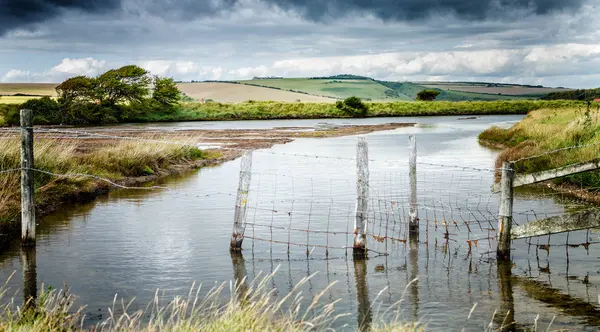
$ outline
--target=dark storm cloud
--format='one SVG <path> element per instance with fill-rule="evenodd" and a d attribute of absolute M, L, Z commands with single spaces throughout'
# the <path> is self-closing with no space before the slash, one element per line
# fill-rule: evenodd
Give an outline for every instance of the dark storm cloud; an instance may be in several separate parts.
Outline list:
<path fill-rule="evenodd" d="M 451 13 L 462 19 L 471 20 L 483 20 L 489 18 L 506 18 L 516 11 L 529 11 L 539 15 L 544 15 L 554 11 L 579 9 L 586 0 L 329 0 L 325 1 L 317 0 L 265 0 L 281 8 L 296 11 L 306 18 L 319 21 L 329 18 L 335 18 L 352 13 L 369 13 L 384 20 L 403 21 L 410 21 L 423 19 L 439 13 Z"/>
<path fill-rule="evenodd" d="M 0 36 L 13 29 L 23 27 L 42 22 L 57 16 L 66 9 L 75 9 L 87 12 L 101 12 L 113 10 L 121 6 L 121 0 L 0 0 Z"/>
<path fill-rule="evenodd" d="M 523 11 L 543 15 L 554 11 L 579 9 L 586 0 L 254 0 L 290 12 L 297 13 L 307 20 L 324 22 L 332 18 L 339 18 L 354 14 L 362 15 L 369 14 L 384 20 L 393 21 L 413 21 L 425 19 L 440 13 L 452 14 L 463 20 L 510 19 L 515 11 Z M 0 36 L 11 30 L 36 24 L 58 16 L 65 10 L 78 10 L 89 13 L 99 13 L 115 11 L 126 7 L 130 13 L 148 13 L 168 19 L 178 19 L 189 20 L 234 11 L 241 0 L 73 0 L 0 0 Z"/>

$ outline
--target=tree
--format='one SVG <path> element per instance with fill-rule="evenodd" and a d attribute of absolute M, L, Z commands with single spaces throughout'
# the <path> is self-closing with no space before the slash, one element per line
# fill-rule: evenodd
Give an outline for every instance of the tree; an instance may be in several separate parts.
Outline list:
<path fill-rule="evenodd" d="M 102 105 L 113 106 L 121 102 L 143 101 L 149 93 L 149 85 L 151 81 L 146 70 L 135 65 L 129 65 L 116 69 L 112 69 L 101 75 L 96 79 L 96 83 L 94 88 L 95 94 Z"/>
<path fill-rule="evenodd" d="M 341 110 L 348 115 L 355 117 L 364 117 L 368 114 L 368 109 L 367 105 L 363 103 L 361 99 L 355 96 L 346 98 L 344 101 L 336 101 L 336 107 Z"/>
<path fill-rule="evenodd" d="M 172 105 L 178 102 L 181 98 L 181 92 L 172 78 L 163 78 L 156 76 L 154 78 L 154 90 L 152 96 L 154 100 L 164 105 Z"/>
<path fill-rule="evenodd" d="M 439 91 L 435 90 L 426 89 L 419 92 L 416 99 L 420 101 L 432 101 L 436 99 L 436 98 L 440 93 Z"/>
<path fill-rule="evenodd" d="M 94 79 L 84 76 L 76 76 L 66 80 L 55 88 L 57 92 L 60 103 L 68 105 L 76 101 L 90 101 L 93 97 Z"/>

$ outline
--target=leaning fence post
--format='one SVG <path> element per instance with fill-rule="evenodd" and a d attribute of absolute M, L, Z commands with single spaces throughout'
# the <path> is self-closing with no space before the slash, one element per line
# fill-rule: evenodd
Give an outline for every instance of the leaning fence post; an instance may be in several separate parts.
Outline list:
<path fill-rule="evenodd" d="M 499 259 L 506 260 L 510 260 L 511 235 L 513 204 L 513 183 L 515 174 L 513 162 L 503 162 L 501 180 L 501 194 L 499 212 L 498 234 L 497 257 Z"/>
<path fill-rule="evenodd" d="M 246 210 L 249 190 L 250 188 L 252 164 L 252 151 L 246 151 L 241 160 L 241 164 L 238 189 L 236 201 L 234 220 L 233 231 L 230 243 L 230 250 L 237 251 L 241 251 L 244 234 L 246 219 Z"/>
<path fill-rule="evenodd" d="M 367 217 L 369 194 L 369 189 L 368 146 L 364 137 L 359 137 L 357 144 L 357 199 L 355 215 L 353 253 L 355 257 L 362 257 L 366 256 L 366 237 Z"/>
<path fill-rule="evenodd" d="M 22 109 L 20 112 L 21 138 L 21 211 L 22 233 L 22 245 L 26 246 L 35 245 L 36 238 L 35 225 L 34 184 L 33 170 L 34 166 L 33 145 L 33 131 L 32 110 L 26 109 Z"/>
<path fill-rule="evenodd" d="M 419 223 L 417 205 L 417 156 L 416 135 L 409 135 L 409 164 L 410 198 L 409 221 L 409 239 L 418 241 L 419 231 Z"/>

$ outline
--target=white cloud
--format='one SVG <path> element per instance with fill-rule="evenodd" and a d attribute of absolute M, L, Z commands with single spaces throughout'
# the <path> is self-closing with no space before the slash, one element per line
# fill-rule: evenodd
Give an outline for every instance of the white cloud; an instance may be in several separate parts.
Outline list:
<path fill-rule="evenodd" d="M 256 76 L 279 76 L 294 77 L 331 75 L 345 73 L 364 75 L 380 79 L 397 80 L 430 80 L 442 78 L 446 80 L 479 80 L 578 87 L 599 85 L 600 81 L 595 81 L 600 75 L 600 44 L 569 44 L 530 47 L 519 49 L 495 49 L 489 50 L 467 49 L 448 51 L 426 52 L 395 52 L 350 56 L 295 58 L 274 61 L 270 64 L 240 67 L 204 66 L 195 61 L 179 60 L 147 60 L 135 62 L 156 75 L 173 77 L 178 80 L 235 79 L 249 79 Z M 117 67 L 128 63 L 114 63 L 110 65 L 105 61 L 92 58 L 71 59 L 66 57 L 57 65 L 45 72 L 39 73 L 16 69 L 9 70 L 0 80 L 4 82 L 56 82 L 73 75 L 87 75 L 94 76 L 109 68 Z"/>

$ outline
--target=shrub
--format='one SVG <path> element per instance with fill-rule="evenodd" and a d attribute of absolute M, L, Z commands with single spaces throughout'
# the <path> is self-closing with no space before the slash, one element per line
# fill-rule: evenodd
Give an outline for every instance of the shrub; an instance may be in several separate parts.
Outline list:
<path fill-rule="evenodd" d="M 360 98 L 354 96 L 346 98 L 344 101 L 336 101 L 336 107 L 342 111 L 347 115 L 353 117 L 365 117 L 368 112 L 368 108 L 366 104 L 364 104 Z"/>

